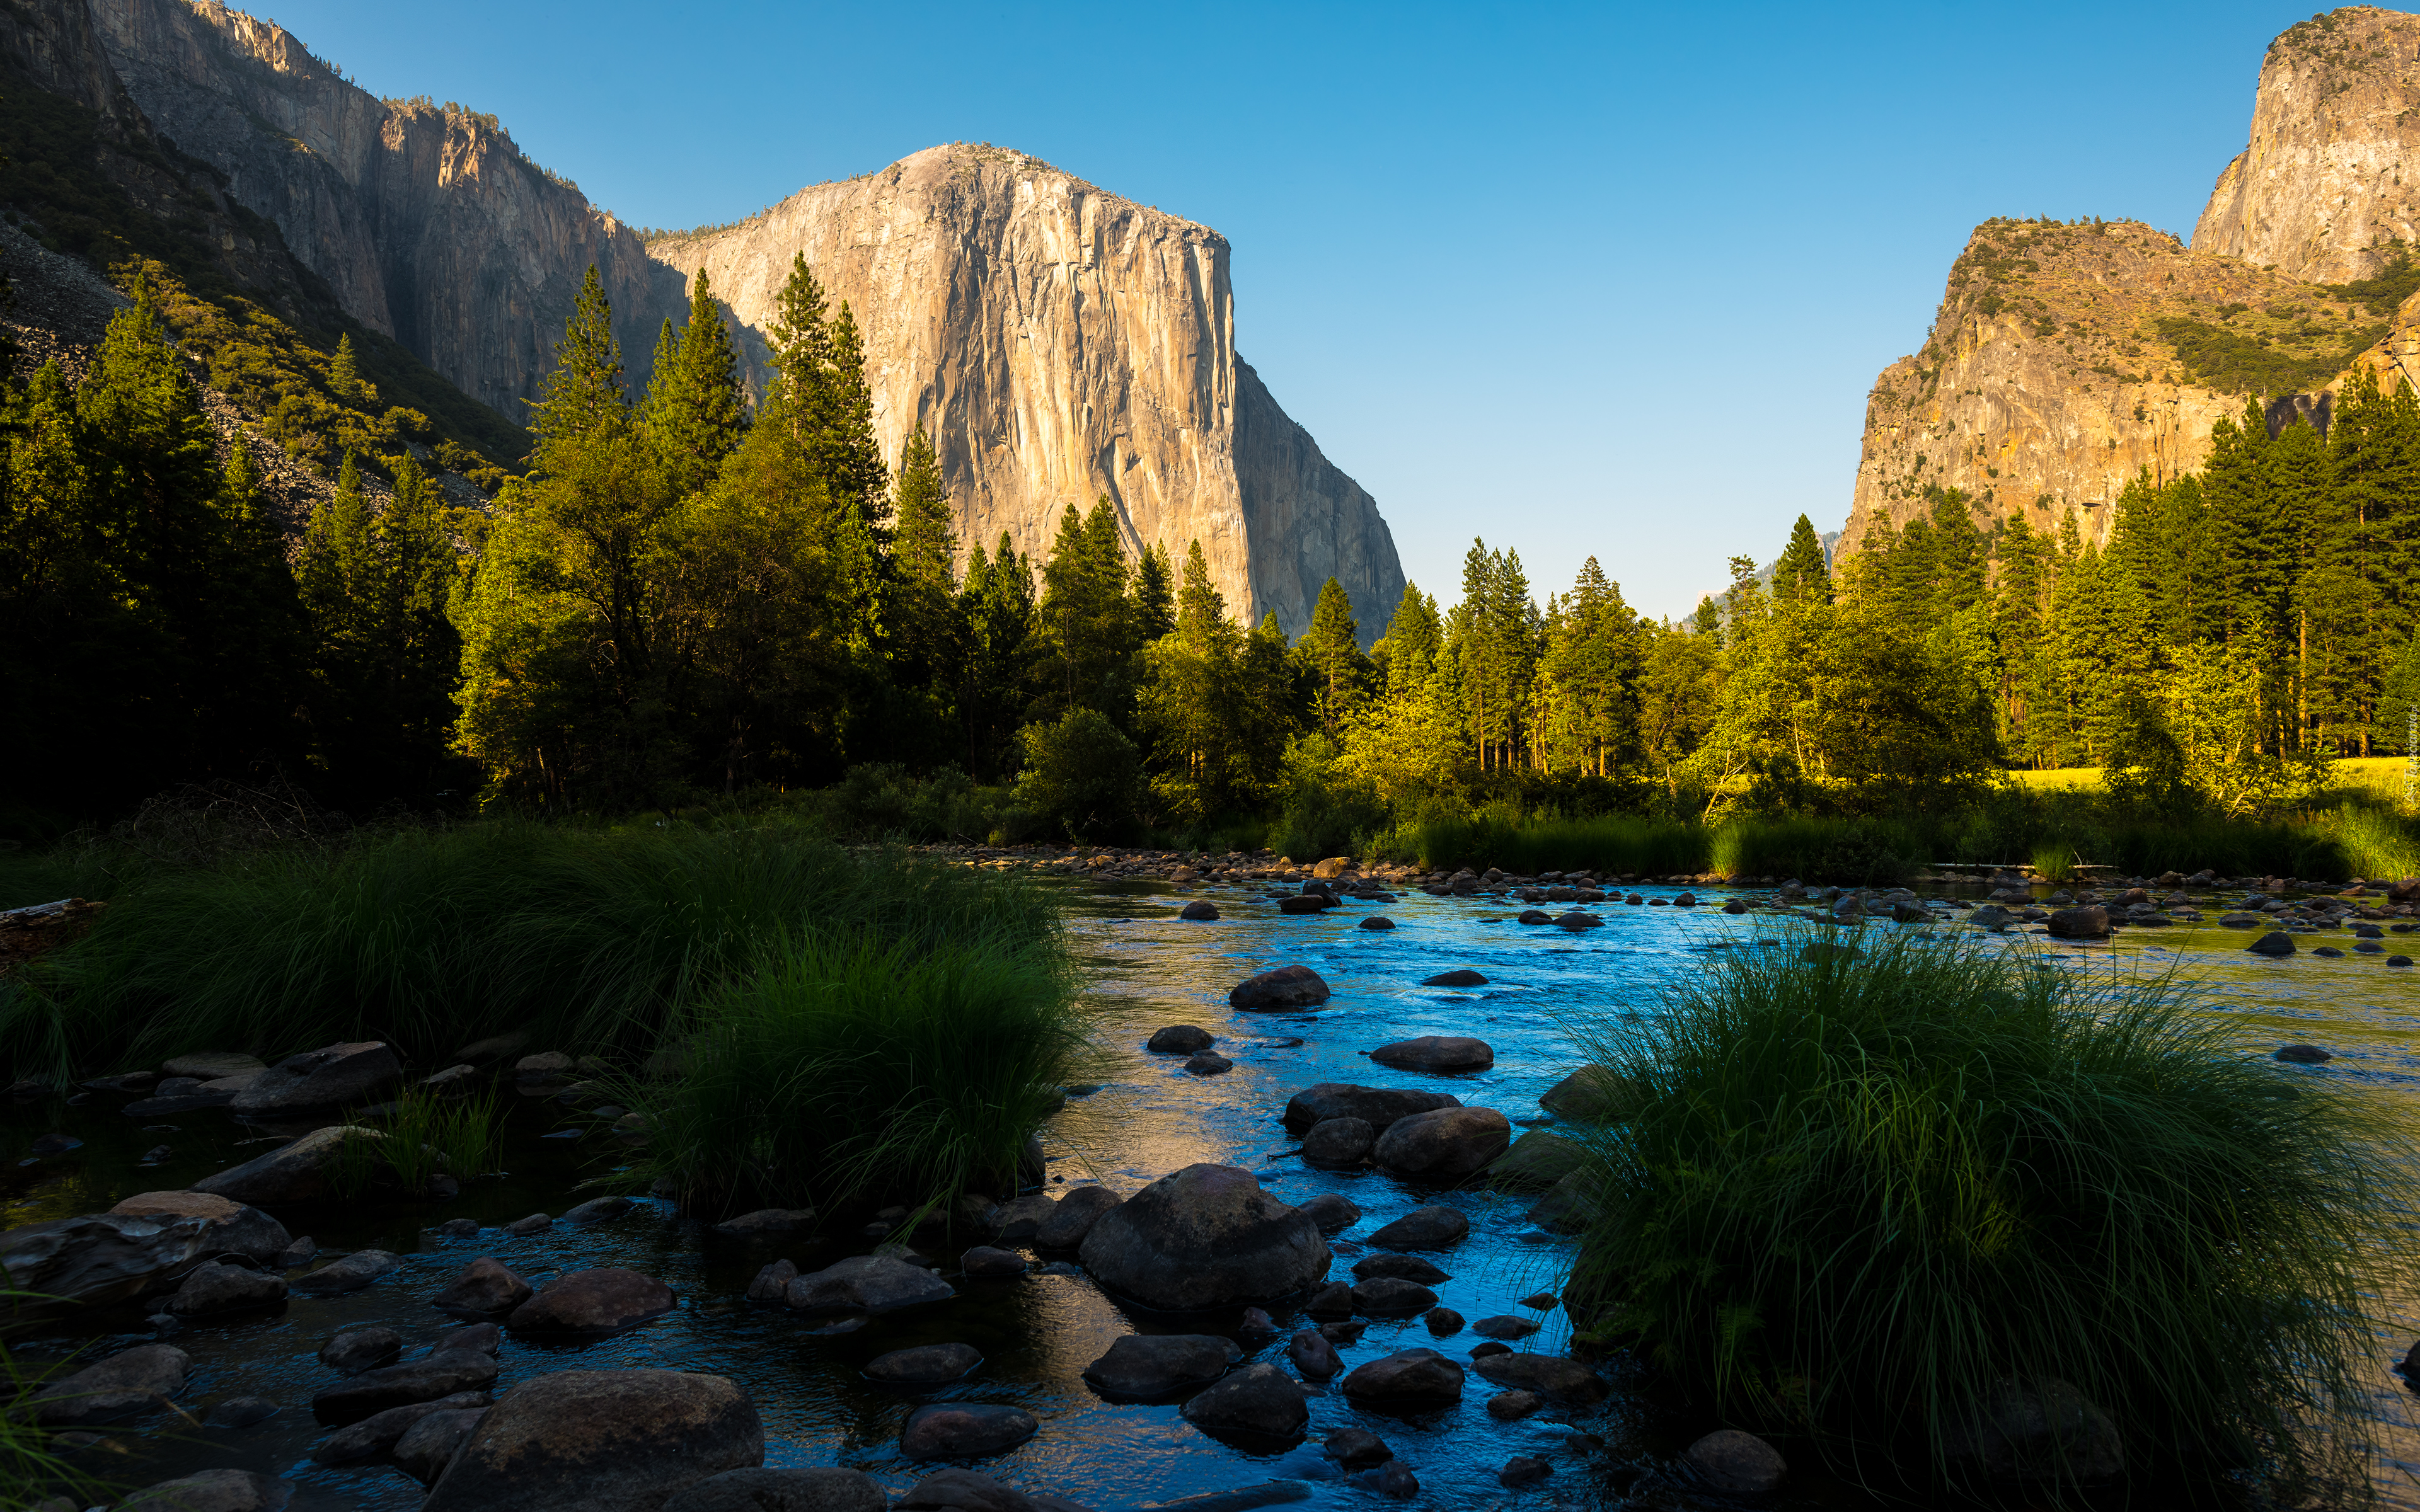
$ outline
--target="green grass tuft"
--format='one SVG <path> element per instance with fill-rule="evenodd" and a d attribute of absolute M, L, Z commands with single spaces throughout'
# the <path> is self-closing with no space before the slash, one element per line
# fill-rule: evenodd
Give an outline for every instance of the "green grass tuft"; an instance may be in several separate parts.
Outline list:
<path fill-rule="evenodd" d="M 1639 1094 L 1627 1119 L 1588 1136 L 1606 1203 L 1584 1242 L 1573 1290 L 1596 1330 L 1634 1339 L 1642 1355 L 1727 1423 L 1812 1436 L 1831 1464 L 1873 1485 L 1956 1483 L 1945 1446 L 1988 1384 L 2008 1376 L 2064 1379 L 2117 1417 L 2132 1472 L 2202 1476 L 2254 1464 L 2277 1482 L 2366 1493 L 2369 1452 L 2361 1414 L 2382 1281 L 2408 1267 L 2409 1139 L 2380 1107 L 2325 1078 L 2260 1060 L 2173 980 L 2088 979 L 1984 946 L 1897 935 L 1865 938 L 1860 955 L 1802 964 L 1795 933 L 1730 950 L 1668 992 L 1660 1015 L 1575 1024 L 1579 1046 Z"/>

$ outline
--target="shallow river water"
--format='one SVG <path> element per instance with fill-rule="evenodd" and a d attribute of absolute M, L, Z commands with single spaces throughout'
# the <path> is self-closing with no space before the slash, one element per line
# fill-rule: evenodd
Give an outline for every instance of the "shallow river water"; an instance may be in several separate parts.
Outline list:
<path fill-rule="evenodd" d="M 598 1141 L 560 1137 L 568 1110 L 533 1099 L 512 1110 L 503 1174 L 473 1181 L 447 1204 L 326 1206 L 279 1214 L 330 1255 L 374 1246 L 404 1256 L 404 1268 L 363 1292 L 291 1300 L 282 1312 L 180 1328 L 168 1337 L 195 1362 L 181 1405 L 194 1418 L 131 1424 L 80 1453 L 87 1470 L 128 1488 L 218 1465 L 273 1472 L 298 1482 L 294 1509 L 417 1507 L 422 1489 L 396 1469 L 316 1467 L 309 1397 L 338 1378 L 315 1354 L 338 1327 L 380 1322 L 404 1335 L 408 1360 L 450 1322 L 426 1302 L 466 1259 L 492 1254 L 535 1285 L 585 1265 L 622 1264 L 665 1279 L 680 1296 L 678 1311 L 625 1335 L 578 1346 L 505 1339 L 497 1391 L 556 1368 L 650 1365 L 723 1373 L 747 1386 L 766 1424 L 768 1465 L 848 1465 L 902 1492 L 921 1473 L 897 1451 L 900 1427 L 914 1406 L 948 1397 L 1016 1404 L 1042 1422 L 1031 1443 L 972 1467 L 1022 1489 L 1057 1493 L 1105 1512 L 1256 1487 L 1263 1498 L 1337 1507 L 1404 1505 L 1344 1481 L 1318 1446 L 1338 1427 L 1373 1427 L 1420 1479 L 1419 1507 L 1720 1507 L 1667 1472 L 1676 1452 L 1705 1427 L 1621 1386 L 1603 1406 L 1498 1424 L 1483 1409 L 1494 1388 L 1473 1373 L 1460 1406 L 1409 1417 L 1379 1417 L 1314 1384 L 1309 1435 L 1291 1450 L 1231 1444 L 1187 1425 L 1173 1405 L 1111 1405 L 1079 1376 L 1124 1332 L 1220 1332 L 1280 1365 L 1300 1313 L 1272 1304 L 1280 1332 L 1265 1340 L 1235 1335 L 1240 1310 L 1171 1318 L 1121 1305 L 1078 1273 L 954 1283 L 956 1298 L 835 1335 L 742 1295 L 759 1266 L 784 1255 L 807 1270 L 871 1246 L 860 1239 L 751 1244 L 714 1234 L 651 1200 L 598 1227 L 509 1237 L 500 1226 L 617 1188 L 570 1189 L 614 1167 Z M 1526 1222 L 1527 1199 L 1480 1190 L 1434 1192 L 1377 1173 L 1310 1170 L 1277 1119 L 1292 1093 L 1322 1080 L 1433 1088 L 1504 1112 L 1519 1129 L 1549 1121 L 1536 1099 L 1575 1064 L 1562 1025 L 1571 1017 L 1652 1013 L 1658 986 L 1761 926 L 1710 908 L 1599 906 L 1606 927 L 1580 934 L 1518 926 L 1502 900 L 1421 896 L 1285 918 L 1258 891 L 1206 890 L 1226 913 L 1215 923 L 1179 921 L 1180 898 L 1155 884 L 1068 884 L 1078 946 L 1102 1012 L 1097 1090 L 1077 1098 L 1043 1132 L 1054 1195 L 1096 1180 L 1124 1195 L 1195 1161 L 1248 1165 L 1289 1201 L 1336 1190 L 1365 1214 L 1333 1242 L 1341 1276 L 1361 1251 L 1355 1239 L 1428 1201 L 1463 1209 L 1472 1232 L 1439 1261 L 1441 1304 L 1470 1318 L 1524 1313 L 1546 1326 L 1518 1348 L 1560 1351 L 1563 1316 L 1523 1309 L 1519 1298 L 1558 1288 L 1570 1242 Z M 2126 931 L 2118 945 L 2047 952 L 2065 968 L 2180 968 L 2257 1043 L 2318 1042 L 2338 1058 L 2278 1073 L 2349 1078 L 2381 1098 L 2420 1097 L 2420 970 L 2389 969 L 2377 955 L 2271 961 L 2242 953 L 2247 934 L 2212 926 Z M 82 1138 L 83 1148 L 17 1168 L 0 1227 L 103 1209 L 135 1192 L 179 1187 L 258 1152 L 257 1133 L 212 1112 L 138 1126 L 105 1094 L 85 1106 L 0 1109 L 12 1149 L 54 1131 Z M 2420 1443 L 2385 1351 L 2409 1347 L 2410 1334 L 2381 1340 L 2374 1402 L 2389 1451 L 2377 1480 L 2387 1505 L 2420 1505 Z M 885 1350 L 945 1340 L 975 1345 L 985 1363 L 954 1387 L 912 1395 L 874 1386 L 860 1367 Z M 1491 1072 L 1446 1078 L 1389 1071 L 1364 1057 L 1384 1042 L 1427 1033 L 1476 1035 L 1495 1048 Z M 1237 1013 L 1225 995 L 1245 975 L 1290 962 L 1311 965 L 1334 989 L 1326 1006 L 1300 1013 Z M 20 1361 L 37 1366 L 81 1347 L 89 1357 L 155 1337 L 137 1310 L 119 1310 L 97 1337 L 54 1334 L 19 1342 Z M 1153 1028 L 1179 1022 L 1209 1029 L 1234 1069 L 1201 1078 L 1141 1048 Z M 1348 1366 L 1401 1348 L 1432 1345 L 1465 1362 L 1476 1335 L 1434 1338 L 1419 1318 L 1376 1321 L 1342 1353 Z M 209 1404 L 240 1395 L 271 1397 L 280 1412 L 241 1430 L 201 1427 Z M 1777 1506 L 1873 1506 L 1854 1489 L 1801 1473 Z M 1496 1472 L 1515 1455 L 1544 1458 L 1551 1478 L 1517 1494 L 1498 1486 Z M 1461 992 L 1415 985 L 1451 967 L 1476 967 L 1490 984 Z M 440 1240 L 427 1227 L 467 1214 L 485 1226 L 475 1238 Z M 1391 933 L 1356 927 L 1375 910 L 1397 921 Z M 140 1152 L 164 1142 L 174 1154 L 138 1169 Z"/>

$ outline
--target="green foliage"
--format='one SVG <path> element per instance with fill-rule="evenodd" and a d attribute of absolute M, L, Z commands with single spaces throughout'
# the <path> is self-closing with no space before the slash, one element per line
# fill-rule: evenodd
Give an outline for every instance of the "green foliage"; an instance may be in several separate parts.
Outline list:
<path fill-rule="evenodd" d="M 698 1028 L 675 1047 L 677 1072 L 659 1079 L 628 1078 L 616 1092 L 647 1120 L 649 1144 L 633 1164 L 636 1175 L 672 1181 L 687 1210 L 713 1217 L 771 1204 L 802 1208 L 870 1198 L 919 1203 L 975 1189 L 1004 1197 L 1017 1187 L 1020 1145 L 1088 1066 L 1087 1029 L 1056 934 L 1015 926 L 976 929 L 945 942 L 908 942 L 811 933 L 784 941 L 754 974 L 732 982 L 699 1005 Z"/>
<path fill-rule="evenodd" d="M 411 1196 L 427 1193 L 431 1179 L 442 1173 L 465 1181 L 488 1173 L 501 1154 L 500 1089 L 492 1084 L 482 1095 L 451 1099 L 419 1088 L 406 1088 L 366 1136 L 346 1139 L 339 1147 L 330 1178 L 338 1195 L 352 1197 L 378 1184 L 390 1184 Z"/>
<path fill-rule="evenodd" d="M 35 1507 L 62 1493 L 84 1504 L 98 1504 L 112 1498 L 113 1489 L 52 1447 L 53 1434 L 34 1421 L 30 1412 L 20 1410 L 45 1384 L 45 1376 L 21 1366 L 4 1345 L 0 1345 L 0 1502 L 11 1507 Z M 0 1307 L 9 1311 L 50 1304 L 53 1298 L 0 1286 Z"/>
<path fill-rule="evenodd" d="M 1016 790 L 1017 802 L 1040 819 L 1078 839 L 1094 838 L 1120 830 L 1130 821 L 1143 788 L 1140 751 L 1106 716 L 1087 707 L 1076 707 L 1054 723 L 1028 725 L 1019 733 L 1025 769 Z"/>
<path fill-rule="evenodd" d="M 2367 1485 L 2366 1404 L 2381 1288 L 2413 1257 L 2397 1216 L 2411 1147 L 2374 1099 L 2269 1063 L 2174 982 L 2037 971 L 2026 955 L 1899 933 L 1803 964 L 1794 932 L 1724 952 L 1668 989 L 1659 1012 L 1583 1020 L 1572 1026 L 1582 1051 L 1629 1091 L 1625 1118 L 1589 1138 L 1602 1206 L 1569 1290 L 1594 1331 L 1630 1338 L 1660 1374 L 1727 1422 L 1806 1435 L 1838 1471 L 1918 1490 L 1962 1479 L 1947 1450 L 1993 1381 L 2065 1380 L 2118 1418 L 2133 1478 L 2252 1465 L 2289 1487 L 2322 1479 Z"/>
<path fill-rule="evenodd" d="M 2309 392 L 2324 384 L 2386 333 L 2385 325 L 2362 327 L 2333 343 L 2318 336 L 2261 337 L 2186 316 L 2159 316 L 2153 324 L 2161 337 L 2175 347 L 2180 361 L 2200 383 L 2222 393 L 2273 396 Z"/>
<path fill-rule="evenodd" d="M 2372 276 L 2339 285 L 2322 285 L 2340 299 L 2363 303 L 2372 315 L 2383 317 L 2392 316 L 2404 301 L 2420 289 L 2420 264 L 2414 264 L 2407 249 L 2397 245 L 2387 264 Z M 2243 306 L 2228 306 L 2229 310 L 2240 313 Z"/>

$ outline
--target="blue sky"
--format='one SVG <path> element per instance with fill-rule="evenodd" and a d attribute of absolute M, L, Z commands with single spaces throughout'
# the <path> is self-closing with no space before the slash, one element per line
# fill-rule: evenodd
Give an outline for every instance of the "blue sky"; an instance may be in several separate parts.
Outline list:
<path fill-rule="evenodd" d="M 1994 214 L 2133 217 L 2187 238 L 2214 177 L 2246 141 L 2254 84 L 2267 40 L 2307 12 L 2257 4 L 1436 8 L 1414 5 L 1148 7 L 497 4 L 280 0 L 273 18 L 375 93 L 448 98 L 499 115 L 526 150 L 628 222 L 677 226 L 736 219 L 814 181 L 869 170 L 939 141 L 989 141 L 1031 152 L 1116 192 L 1220 229 L 1233 242 L 1238 349 L 1329 455 L 1377 497 L 1412 579 L 1450 602 L 1470 538 L 1518 549 L 1539 594 L 1561 589 L 1592 553 L 1643 612 L 1684 614 L 1734 552 L 1770 560 L 1801 511 L 1828 532 L 1846 515 L 1867 391 L 1883 365 L 1920 346 L 1949 264 L 1974 224 Z"/>

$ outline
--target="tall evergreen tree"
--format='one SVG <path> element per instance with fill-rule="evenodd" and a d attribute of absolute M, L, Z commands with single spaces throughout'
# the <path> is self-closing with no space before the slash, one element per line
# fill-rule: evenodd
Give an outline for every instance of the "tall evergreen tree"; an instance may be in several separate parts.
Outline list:
<path fill-rule="evenodd" d="M 892 630 L 890 638 L 894 679 L 908 688 L 951 690 L 956 681 L 955 513 L 948 496 L 937 455 L 922 428 L 910 432 L 900 464 L 892 549 Z"/>
<path fill-rule="evenodd" d="M 1834 595 L 1826 555 L 1821 541 L 1807 515 L 1798 516 L 1784 551 L 1776 563 L 1773 584 L 1776 598 L 1789 602 L 1811 601 L 1831 603 Z"/>
<path fill-rule="evenodd" d="M 1373 669 L 1359 649 L 1357 625 L 1346 594 L 1338 579 L 1327 578 L 1316 601 L 1311 624 L 1293 653 L 1307 683 L 1312 717 L 1321 730 L 1333 739 L 1366 694 Z"/>
<path fill-rule="evenodd" d="M 365 397 L 365 386 L 357 363 L 356 356 L 349 333 L 340 334 L 339 343 L 331 360 L 330 374 L 330 388 L 341 397 L 357 400 Z"/>
<path fill-rule="evenodd" d="M 1176 625 L 1175 575 L 1172 563 L 1164 544 L 1156 541 L 1146 548 L 1137 563 L 1134 583 L 1136 634 L 1142 642 L 1154 641 L 1173 630 Z"/>

